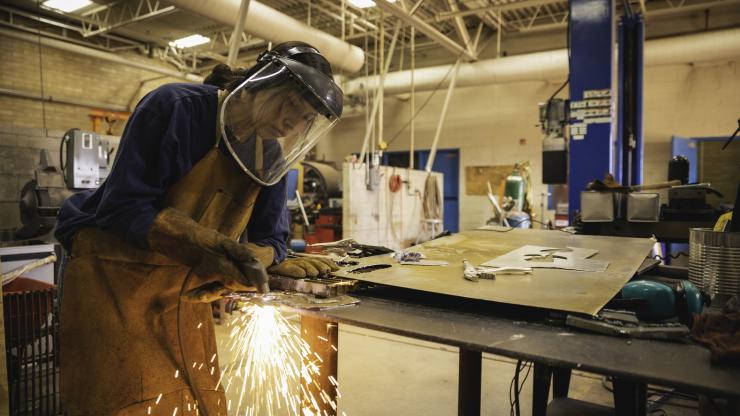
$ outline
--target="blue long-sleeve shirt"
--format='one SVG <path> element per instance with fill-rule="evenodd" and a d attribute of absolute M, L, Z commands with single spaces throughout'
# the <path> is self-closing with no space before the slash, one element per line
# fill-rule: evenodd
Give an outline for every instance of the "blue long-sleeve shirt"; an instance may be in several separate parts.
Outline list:
<path fill-rule="evenodd" d="M 168 189 L 189 172 L 215 144 L 218 100 L 217 88 L 213 86 L 179 83 L 164 85 L 152 91 L 141 100 L 132 114 L 123 132 L 113 168 L 104 183 L 97 189 L 77 193 L 66 200 L 60 209 L 55 236 L 69 250 L 74 233 L 83 227 L 95 227 L 115 233 L 126 241 L 142 248 L 148 248 L 147 233 L 157 213 L 162 209 L 161 202 Z M 257 244 L 275 248 L 275 262 L 283 261 L 287 254 L 287 242 L 289 231 L 289 218 L 286 203 L 286 180 L 284 178 L 275 185 L 261 189 L 247 228 L 247 239 Z"/>

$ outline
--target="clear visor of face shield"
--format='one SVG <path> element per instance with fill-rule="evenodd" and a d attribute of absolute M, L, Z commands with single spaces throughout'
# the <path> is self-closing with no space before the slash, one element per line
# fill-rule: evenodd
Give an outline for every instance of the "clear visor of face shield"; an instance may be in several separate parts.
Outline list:
<path fill-rule="evenodd" d="M 331 79 L 305 65 L 292 61 L 288 65 L 281 59 L 275 59 L 250 77 L 224 99 L 221 107 L 220 120 L 221 135 L 228 150 L 246 173 L 260 185 L 273 185 L 281 179 L 295 162 L 300 161 L 322 136 L 326 134 L 339 119 L 332 101 L 338 93 L 339 108 L 341 112 L 341 91 Z"/>

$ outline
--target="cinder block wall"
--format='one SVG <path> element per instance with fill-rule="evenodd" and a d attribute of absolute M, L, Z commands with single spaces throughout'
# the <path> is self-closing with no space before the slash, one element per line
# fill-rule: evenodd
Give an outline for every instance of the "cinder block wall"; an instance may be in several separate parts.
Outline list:
<path fill-rule="evenodd" d="M 0 88 L 14 90 L 39 95 L 42 91 L 42 80 L 44 96 L 60 99 L 69 98 L 77 100 L 132 108 L 144 94 L 163 83 L 178 82 L 183 80 L 161 76 L 156 73 L 42 46 L 39 54 L 39 44 L 4 37 L 0 37 L 0 73 Z M 90 107 L 46 102 L 43 107 L 40 101 L 0 94 L 0 125 L 30 128 L 44 128 L 54 130 L 66 130 L 73 128 L 92 129 L 92 124 L 89 115 Z M 131 53 L 125 55 L 127 59 L 144 61 L 153 66 L 165 66 L 160 62 Z M 122 122 L 113 129 L 113 134 L 119 134 L 123 126 Z"/>
<path fill-rule="evenodd" d="M 459 148 L 461 156 L 460 185 L 460 230 L 480 227 L 492 214 L 492 208 L 484 196 L 465 195 L 465 166 L 509 164 L 514 161 L 529 160 L 532 166 L 533 202 L 539 215 L 540 193 L 547 188 L 541 184 L 541 134 L 537 126 L 538 118 L 537 103 L 545 100 L 559 87 L 558 83 L 534 82 L 523 82 L 481 87 L 461 88 L 455 91 L 439 143 L 439 148 Z M 646 183 L 667 180 L 667 163 L 671 157 L 670 142 L 673 135 L 690 137 L 727 136 L 736 129 L 740 97 L 740 70 L 737 62 L 711 64 L 648 67 L 645 72 L 644 93 L 645 158 L 644 165 Z M 359 152 L 364 134 L 365 114 L 343 119 L 332 132 L 329 139 L 318 144 L 318 155 L 333 161 L 340 161 L 351 152 Z M 445 93 L 443 89 L 435 94 L 416 120 L 416 149 L 430 149 Z M 384 132 L 385 140 L 391 140 L 410 117 L 409 98 L 386 97 Z M 388 147 L 390 151 L 408 150 L 411 141 L 408 128 Z M 431 93 L 418 93 L 415 101 L 418 109 Z"/>

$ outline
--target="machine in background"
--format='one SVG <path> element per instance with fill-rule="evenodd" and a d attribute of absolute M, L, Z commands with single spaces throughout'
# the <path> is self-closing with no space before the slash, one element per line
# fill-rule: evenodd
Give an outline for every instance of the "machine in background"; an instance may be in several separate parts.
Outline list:
<path fill-rule="evenodd" d="M 718 205 L 711 203 L 710 197 L 724 198 L 722 194 L 706 183 L 688 184 L 688 161 L 680 156 L 669 161 L 669 177 L 670 181 L 660 184 L 625 187 L 607 185 L 598 189 L 592 188 L 581 193 L 581 212 L 576 225 L 581 233 L 593 235 L 605 235 L 643 237 L 655 236 L 658 241 L 666 243 L 688 243 L 690 228 L 712 228 L 715 223 L 725 210 Z M 668 202 L 661 204 L 660 189 L 667 189 Z"/>
<path fill-rule="evenodd" d="M 34 170 L 34 178 L 26 183 L 21 190 L 19 206 L 22 227 L 2 231 L 2 241 L 15 241 L 35 239 L 45 240 L 54 227 L 59 209 L 64 200 L 77 191 L 97 188 L 106 178 L 110 170 L 110 156 L 112 152 L 109 141 L 101 138 L 99 134 L 78 129 L 71 129 L 61 138 L 59 168 L 53 165 L 46 150 L 41 150 L 39 166 Z"/>
<path fill-rule="evenodd" d="M 542 164 L 543 168 L 542 173 L 542 180 L 543 184 L 566 184 L 568 177 L 568 148 L 566 134 L 566 130 L 568 119 L 568 106 L 569 100 L 554 98 L 550 98 L 547 102 L 539 104 L 539 122 L 541 130 L 544 135 L 543 143 Z"/>
<path fill-rule="evenodd" d="M 504 189 L 500 205 L 493 193 L 489 182 L 489 199 L 493 205 L 495 216 L 486 222 L 490 225 L 497 225 L 508 226 L 518 228 L 530 228 L 532 223 L 531 183 L 529 162 L 516 163 L 512 171 L 503 182 Z"/>
<path fill-rule="evenodd" d="M 77 129 L 71 129 L 65 133 L 60 143 L 60 165 L 67 187 L 72 190 L 77 190 L 97 188 L 107 177 L 109 170 L 110 147 L 108 141 L 101 138 L 97 133 L 84 131 Z M 63 156 L 66 145 L 66 162 Z"/>
<path fill-rule="evenodd" d="M 288 206 L 291 218 L 291 248 L 296 251 L 305 251 L 307 244 L 322 243 L 336 241 L 342 239 L 342 200 L 341 173 L 332 164 L 316 161 L 304 161 L 289 173 L 288 180 Z"/>

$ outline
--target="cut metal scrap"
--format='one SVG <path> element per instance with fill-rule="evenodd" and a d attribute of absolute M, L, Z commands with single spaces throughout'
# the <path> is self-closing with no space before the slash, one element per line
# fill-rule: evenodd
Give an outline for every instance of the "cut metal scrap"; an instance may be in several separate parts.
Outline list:
<path fill-rule="evenodd" d="M 528 267 L 497 267 L 473 266 L 468 260 L 463 260 L 464 268 L 464 279 L 476 282 L 482 279 L 495 280 L 496 275 L 505 275 L 528 274 L 532 274 L 532 268 Z"/>
<path fill-rule="evenodd" d="M 434 260 L 420 259 L 422 260 L 414 261 L 402 261 L 398 263 L 401 265 L 405 265 L 426 266 L 446 266 L 449 264 L 447 261 L 439 260 Z"/>
<path fill-rule="evenodd" d="M 391 255 L 395 259 L 402 265 L 430 266 L 445 266 L 449 264 L 447 261 L 441 260 L 431 260 L 427 259 L 425 255 L 417 252 L 396 252 Z"/>
<path fill-rule="evenodd" d="M 605 272 L 609 265 L 608 261 L 595 260 L 590 258 L 598 253 L 598 250 L 573 247 L 566 247 L 564 248 L 526 245 L 486 262 L 481 266 L 498 267 L 521 267 L 544 268 L 596 272 Z"/>

